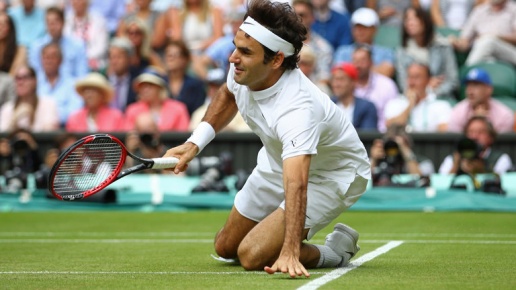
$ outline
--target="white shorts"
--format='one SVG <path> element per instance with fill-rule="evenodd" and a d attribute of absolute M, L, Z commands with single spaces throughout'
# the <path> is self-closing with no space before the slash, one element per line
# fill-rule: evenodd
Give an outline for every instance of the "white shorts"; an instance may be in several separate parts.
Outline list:
<path fill-rule="evenodd" d="M 307 237 L 307 241 L 356 202 L 364 192 L 367 186 L 368 180 L 356 174 L 355 179 L 352 183 L 343 183 L 332 180 L 322 178 L 311 178 L 309 181 L 307 195 L 307 206 L 305 224 L 305 229 L 310 229 Z M 283 185 L 283 180 L 281 174 L 263 171 L 255 168 L 242 189 L 237 193 L 234 203 L 235 207 L 241 215 L 254 221 L 259 222 L 269 215 L 279 207 L 285 209 L 285 199 Z"/>

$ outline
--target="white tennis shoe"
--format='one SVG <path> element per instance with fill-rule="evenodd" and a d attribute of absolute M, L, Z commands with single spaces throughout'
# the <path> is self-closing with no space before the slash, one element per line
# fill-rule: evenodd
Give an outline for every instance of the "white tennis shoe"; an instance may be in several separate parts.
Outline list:
<path fill-rule="evenodd" d="M 334 227 L 334 231 L 326 236 L 325 245 L 332 249 L 338 256 L 342 257 L 342 261 L 339 263 L 338 267 L 342 267 L 346 266 L 351 258 L 355 256 L 360 249 L 357 243 L 359 238 L 359 233 L 350 227 L 346 225 L 341 223 L 337 223 Z"/>

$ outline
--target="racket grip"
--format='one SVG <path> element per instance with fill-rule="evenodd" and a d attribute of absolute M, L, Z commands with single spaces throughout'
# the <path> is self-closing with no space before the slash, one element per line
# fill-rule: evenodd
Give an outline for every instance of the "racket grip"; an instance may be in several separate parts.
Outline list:
<path fill-rule="evenodd" d="M 164 157 L 162 158 L 153 158 L 154 163 L 151 168 L 154 169 L 167 169 L 174 168 L 177 164 L 179 161 L 179 159 L 175 157 Z"/>

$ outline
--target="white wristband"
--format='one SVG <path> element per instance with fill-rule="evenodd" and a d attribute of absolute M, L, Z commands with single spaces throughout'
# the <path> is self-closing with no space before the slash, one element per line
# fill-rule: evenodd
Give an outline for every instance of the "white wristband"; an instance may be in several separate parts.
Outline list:
<path fill-rule="evenodd" d="M 213 127 L 207 122 L 203 121 L 196 128 L 186 142 L 191 142 L 195 144 L 199 147 L 199 153 L 213 140 L 216 134 L 216 133 Z"/>

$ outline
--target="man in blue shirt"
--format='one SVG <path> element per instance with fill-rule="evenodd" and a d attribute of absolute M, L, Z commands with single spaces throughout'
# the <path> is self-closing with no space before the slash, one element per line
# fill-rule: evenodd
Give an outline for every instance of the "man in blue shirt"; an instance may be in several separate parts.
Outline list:
<path fill-rule="evenodd" d="M 41 38 L 35 41 L 31 46 L 29 54 L 29 62 L 39 76 L 43 70 L 41 60 L 41 51 L 44 46 L 52 42 L 58 43 L 63 53 L 63 60 L 59 70 L 62 75 L 68 75 L 74 78 L 78 78 L 86 75 L 89 71 L 85 44 L 81 41 L 74 38 L 67 37 L 63 35 L 64 19 L 64 14 L 62 10 L 58 8 L 52 7 L 47 9 L 46 16 L 47 33 Z"/>
<path fill-rule="evenodd" d="M 35 0 L 23 0 L 21 5 L 9 8 L 8 13 L 11 17 L 16 28 L 16 37 L 18 44 L 30 49 L 30 44 L 44 35 L 46 30 L 45 25 L 45 14 L 44 10 L 36 6 L 35 5 Z"/>
<path fill-rule="evenodd" d="M 312 30 L 320 35 L 330 42 L 334 51 L 341 45 L 347 45 L 352 43 L 352 39 L 351 32 L 349 14 L 341 14 L 329 8 L 329 0 L 312 0 L 314 8 L 314 15 L 316 19 L 312 26 Z"/>

